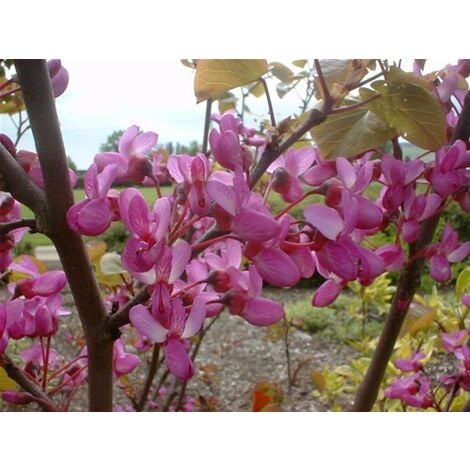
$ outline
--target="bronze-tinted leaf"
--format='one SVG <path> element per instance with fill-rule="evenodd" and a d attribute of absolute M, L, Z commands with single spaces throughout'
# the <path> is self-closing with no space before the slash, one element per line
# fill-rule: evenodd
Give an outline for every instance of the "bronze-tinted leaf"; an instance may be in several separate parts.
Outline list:
<path fill-rule="evenodd" d="M 292 64 L 297 67 L 302 68 L 304 68 L 307 62 L 307 60 L 305 59 L 298 59 L 300 60 L 296 60 L 292 61 Z"/>
<path fill-rule="evenodd" d="M 271 62 L 270 65 L 270 70 L 273 75 L 274 76 L 281 81 L 287 81 L 293 75 L 293 71 L 290 68 L 283 64 L 279 62 Z"/>
<path fill-rule="evenodd" d="M 391 67 L 387 80 L 380 80 L 372 83 L 372 87 L 382 96 L 368 104 L 368 108 L 391 127 L 396 128 L 400 135 L 410 142 L 421 148 L 429 150 L 435 150 L 443 146 L 446 140 L 446 123 L 444 111 L 437 99 L 432 93 L 431 84 L 424 79 L 403 71 L 395 67 Z M 362 92 L 360 96 L 365 97 Z"/>
<path fill-rule="evenodd" d="M 237 106 L 238 99 L 234 94 L 230 92 L 226 92 L 219 98 L 218 103 L 218 108 L 220 113 L 222 114 L 226 111 L 232 109 L 236 109 L 236 104 Z"/>
<path fill-rule="evenodd" d="M 262 59 L 201 59 L 196 61 L 196 71 L 194 85 L 195 94 L 198 102 L 208 99 L 217 99 L 225 92 L 238 87 L 248 84 L 257 80 L 268 71 L 268 64 L 266 60 Z"/>
<path fill-rule="evenodd" d="M 0 367 L 0 392 L 3 391 L 9 391 L 19 387 L 17 385 L 12 379 L 10 379 L 6 372 L 4 368 Z"/>
<path fill-rule="evenodd" d="M 320 125 L 312 128 L 311 133 L 320 150 L 323 157 L 327 159 L 333 159 L 340 156 L 346 157 L 350 157 L 380 146 L 395 136 L 398 132 L 389 126 L 376 116 L 364 106 L 340 113 L 331 115 Z"/>

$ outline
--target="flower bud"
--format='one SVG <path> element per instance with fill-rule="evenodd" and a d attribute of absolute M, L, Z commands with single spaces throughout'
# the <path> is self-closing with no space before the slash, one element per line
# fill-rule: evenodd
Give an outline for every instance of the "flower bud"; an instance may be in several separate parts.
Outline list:
<path fill-rule="evenodd" d="M 291 185 L 292 178 L 288 172 L 283 167 L 279 167 L 273 172 L 272 181 L 272 188 L 275 192 L 282 193 L 288 191 Z"/>
<path fill-rule="evenodd" d="M 10 193 L 0 191 L 0 216 L 4 216 L 8 214 L 14 207 L 15 201 L 13 197 L 12 197 Z"/>
<path fill-rule="evenodd" d="M 9 403 L 16 404 L 22 404 L 22 405 L 31 403 L 36 400 L 34 396 L 30 394 L 25 392 L 10 391 L 6 391 L 2 393 L 2 399 L 7 402 Z"/>
<path fill-rule="evenodd" d="M 13 142 L 8 136 L 4 134 L 0 134 L 0 142 L 8 151 L 10 153 L 14 156 L 16 156 L 16 150 L 15 146 Z"/>
<path fill-rule="evenodd" d="M 230 312 L 235 315 L 240 315 L 243 311 L 245 307 L 246 301 L 245 294 L 241 292 L 233 291 L 228 293 L 221 299 L 223 303 L 227 306 Z"/>
<path fill-rule="evenodd" d="M 207 279 L 207 283 L 211 284 L 216 292 L 227 292 L 230 288 L 230 277 L 226 271 L 211 271 Z"/>

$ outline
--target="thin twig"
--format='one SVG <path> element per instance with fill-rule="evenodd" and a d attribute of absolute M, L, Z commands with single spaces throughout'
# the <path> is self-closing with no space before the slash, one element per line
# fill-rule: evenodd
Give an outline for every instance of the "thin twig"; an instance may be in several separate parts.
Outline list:
<path fill-rule="evenodd" d="M 207 157 L 208 153 L 208 139 L 210 127 L 211 114 L 212 100 L 208 99 L 206 102 L 205 118 L 204 125 L 203 141 L 202 146 L 202 153 L 206 155 Z"/>
<path fill-rule="evenodd" d="M 327 83 L 323 74 L 320 62 L 318 59 L 314 59 L 314 64 L 318 77 L 322 91 L 324 102 L 323 110 L 326 114 L 330 111 L 334 101 L 330 94 Z"/>
<path fill-rule="evenodd" d="M 277 126 L 273 108 L 272 101 L 270 95 L 268 86 L 266 80 L 263 78 L 261 78 L 260 81 L 264 87 L 265 93 L 267 100 L 270 118 L 272 127 L 276 127 Z"/>
<path fill-rule="evenodd" d="M 119 328 L 129 323 L 129 312 L 131 308 L 137 305 L 146 302 L 150 298 L 150 294 L 146 286 L 138 292 L 136 296 L 127 303 L 124 307 L 114 314 L 108 317 L 107 326 L 108 331 L 115 337 L 119 337 Z"/>
<path fill-rule="evenodd" d="M 26 227 L 30 228 L 32 233 L 34 233 L 37 231 L 36 220 L 34 219 L 22 219 L 20 220 L 2 223 L 0 223 L 0 235 L 6 234 L 13 230 L 20 228 Z"/>
<path fill-rule="evenodd" d="M 152 356 L 145 384 L 140 398 L 136 406 L 136 411 L 143 411 L 145 407 L 151 387 L 153 381 L 157 372 L 159 363 L 159 356 L 160 348 L 156 343 L 153 349 Z"/>
<path fill-rule="evenodd" d="M 37 404 L 45 411 L 58 411 L 57 407 L 47 394 L 42 390 L 40 386 L 27 377 L 27 376 L 21 369 L 16 366 L 8 356 L 4 354 L 5 355 L 0 356 L 0 364 L 5 370 L 8 376 L 19 385 L 22 389 L 38 399 Z"/>

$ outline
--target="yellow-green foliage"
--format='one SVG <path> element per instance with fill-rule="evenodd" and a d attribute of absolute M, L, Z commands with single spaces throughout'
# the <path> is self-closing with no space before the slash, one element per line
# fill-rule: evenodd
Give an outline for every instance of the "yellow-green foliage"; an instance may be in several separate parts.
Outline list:
<path fill-rule="evenodd" d="M 395 346 L 392 359 L 388 365 L 378 399 L 373 409 L 377 411 L 403 411 L 403 406 L 399 400 L 392 400 L 384 398 L 384 390 L 400 372 L 394 367 L 394 361 L 399 358 L 406 358 L 419 348 L 426 356 L 423 363 L 431 365 L 438 362 L 442 352 L 440 334 L 443 328 L 447 331 L 453 331 L 469 326 L 466 324 L 468 309 L 459 304 L 459 297 L 441 295 L 435 287 L 433 292 L 426 296 L 416 296 L 412 304 L 400 337 Z M 312 372 L 312 380 L 315 388 L 313 395 L 320 399 L 328 408 L 334 411 L 341 411 L 351 406 L 356 391 L 361 382 L 370 362 L 372 355 L 376 348 L 378 337 L 370 339 L 366 338 L 352 345 L 361 353 L 361 357 L 352 359 L 348 363 L 332 367 L 326 367 L 319 371 Z M 466 392 L 458 396 L 454 401 L 451 407 L 451 411 L 456 411 L 461 409 L 470 395 Z M 445 390 L 439 389 L 437 393 L 438 400 L 443 396 Z M 466 288 L 470 290 L 470 274 Z M 463 280 L 458 285 L 462 290 Z M 417 409 L 408 408 L 409 412 Z M 428 411 L 434 411 L 431 407 Z"/>

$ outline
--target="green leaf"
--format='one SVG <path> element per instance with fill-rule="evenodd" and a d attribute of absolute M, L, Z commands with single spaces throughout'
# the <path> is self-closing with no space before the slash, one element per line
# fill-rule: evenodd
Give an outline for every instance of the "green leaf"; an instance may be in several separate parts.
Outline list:
<path fill-rule="evenodd" d="M 260 82 L 258 82 L 253 85 L 248 87 L 249 89 L 249 93 L 258 98 L 264 95 L 265 93 L 265 89 L 262 83 Z"/>
<path fill-rule="evenodd" d="M 286 83 L 282 82 L 279 82 L 276 86 L 276 91 L 278 95 L 281 99 L 295 87 L 291 84 Z"/>
<path fill-rule="evenodd" d="M 218 101 L 218 106 L 220 114 L 222 114 L 226 111 L 232 109 L 236 109 L 236 104 L 237 106 L 238 99 L 233 93 L 229 92 L 223 94 L 221 98 Z"/>
<path fill-rule="evenodd" d="M 270 65 L 270 70 L 275 77 L 281 81 L 287 81 L 293 75 L 293 71 L 290 68 L 283 64 L 279 62 L 271 62 Z"/>
<path fill-rule="evenodd" d="M 420 331 L 425 329 L 430 326 L 437 316 L 437 308 L 435 308 L 417 301 L 413 301 L 410 307 L 401 330 L 400 335 L 404 335 L 407 333 L 414 337 Z"/>
<path fill-rule="evenodd" d="M 197 60 L 194 87 L 197 103 L 207 99 L 217 99 L 225 92 L 258 80 L 264 74 L 268 71 L 268 64 L 266 60 L 262 59 L 216 59 L 204 60 Z"/>
<path fill-rule="evenodd" d="M 299 59 L 301 60 L 296 60 L 292 61 L 292 64 L 297 67 L 302 68 L 304 68 L 307 62 L 307 60 L 305 59 Z"/>
<path fill-rule="evenodd" d="M 313 138 L 317 144 L 323 157 L 327 159 L 333 159 L 340 156 L 350 157 L 382 145 L 397 134 L 396 130 L 390 127 L 377 117 L 364 106 L 340 113 L 330 115 L 323 123 L 318 126 L 314 127 L 311 131 Z"/>
<path fill-rule="evenodd" d="M 100 260 L 100 269 L 102 274 L 107 275 L 126 274 L 127 272 L 122 265 L 121 260 L 121 256 L 116 253 L 105 253 Z"/>
<path fill-rule="evenodd" d="M 444 145 L 446 140 L 446 123 L 444 111 L 437 99 L 431 92 L 430 84 L 425 80 L 412 74 L 406 73 L 396 67 L 392 67 L 386 80 L 375 81 L 371 85 L 382 97 L 367 104 L 368 108 L 391 127 L 396 128 L 400 135 L 410 142 L 425 150 L 436 150 Z M 363 97 L 364 89 L 361 94 Z"/>
<path fill-rule="evenodd" d="M 462 295 L 470 291 L 470 267 L 468 267 L 461 271 L 461 272 L 457 278 L 456 282 L 455 293 L 456 291 L 456 296 L 459 300 L 462 296 Z"/>
<path fill-rule="evenodd" d="M 17 388 L 17 386 L 16 382 L 9 378 L 4 368 L 0 367 L 0 391 L 8 391 Z"/>

